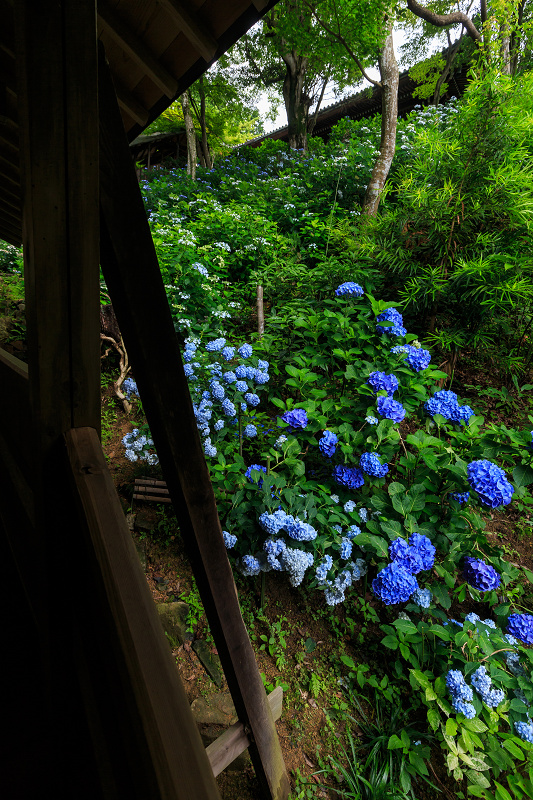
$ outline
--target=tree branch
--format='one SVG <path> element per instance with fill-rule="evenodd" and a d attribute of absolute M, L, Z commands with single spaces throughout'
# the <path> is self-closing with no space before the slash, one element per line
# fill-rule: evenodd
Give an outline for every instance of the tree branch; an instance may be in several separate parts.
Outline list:
<path fill-rule="evenodd" d="M 378 87 L 382 86 L 381 82 L 373 79 L 367 74 L 361 62 L 344 38 L 341 34 L 336 32 L 325 23 L 318 15 L 314 7 L 308 0 L 304 0 L 304 4 L 308 7 L 316 21 L 326 32 L 343 46 L 357 66 L 366 80 L 372 84 Z"/>
<path fill-rule="evenodd" d="M 449 25 L 463 24 L 468 34 L 476 41 L 482 42 L 482 37 L 470 17 L 459 11 L 444 15 L 437 14 L 426 8 L 420 5 L 414 0 L 406 0 L 407 6 L 411 12 L 420 18 L 438 27 L 445 27 Z"/>

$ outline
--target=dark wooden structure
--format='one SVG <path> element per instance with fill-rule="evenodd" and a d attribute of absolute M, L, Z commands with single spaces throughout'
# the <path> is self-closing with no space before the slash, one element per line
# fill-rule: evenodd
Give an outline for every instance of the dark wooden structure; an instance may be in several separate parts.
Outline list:
<path fill-rule="evenodd" d="M 313 134 L 327 140 L 333 126 L 346 117 L 353 120 L 368 118 L 381 113 L 382 93 L 380 86 L 369 89 L 363 90 L 319 111 Z M 418 84 L 410 77 L 408 70 L 400 74 L 398 90 L 398 116 L 403 117 L 412 111 L 416 105 L 421 103 L 420 99 L 413 97 L 413 93 Z M 458 97 L 463 94 L 466 86 L 469 64 L 463 64 L 453 71 L 449 80 L 449 87 L 441 100 L 442 104 L 448 102 L 453 96 Z M 288 127 L 283 127 L 245 143 L 253 147 L 257 146 L 267 139 L 277 139 L 288 142 Z"/>
<path fill-rule="evenodd" d="M 175 160 L 185 166 L 187 162 L 187 143 L 185 130 L 174 133 L 157 133 L 139 136 L 130 143 L 130 150 L 134 162 L 142 168 L 149 169 L 160 164 L 164 161 Z M 138 177 L 141 174 L 138 169 Z"/>
<path fill-rule="evenodd" d="M 212 763 L 201 742 L 144 577 L 100 445 L 99 263 L 103 270 L 137 382 L 241 726 L 217 769 L 247 743 L 263 796 L 282 800 L 288 795 L 288 781 L 272 715 L 242 619 L 169 311 L 128 145 L 130 141 L 263 14 L 276 0 L 26 0 L 0 0 L 0 238 L 24 247 L 28 364 L 0 349 L 0 539 L 2 546 L 4 728 L 9 745 L 3 748 L 2 795 L 11 800 L 19 798 L 214 800 L 219 797 Z"/>

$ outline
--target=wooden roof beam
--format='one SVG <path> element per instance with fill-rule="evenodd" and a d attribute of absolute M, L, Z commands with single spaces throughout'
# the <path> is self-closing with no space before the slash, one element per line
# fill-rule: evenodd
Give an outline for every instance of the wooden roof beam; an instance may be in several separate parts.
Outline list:
<path fill-rule="evenodd" d="M 218 43 L 214 38 L 190 12 L 181 0 L 159 0 L 160 4 L 164 7 L 173 19 L 181 28 L 185 36 L 196 48 L 207 63 L 213 58 L 218 48 Z"/>
<path fill-rule="evenodd" d="M 98 5 L 98 19 L 103 28 L 118 44 L 120 48 L 140 66 L 146 74 L 165 94 L 170 99 L 174 98 L 178 90 L 178 81 L 158 61 L 134 31 L 105 3 L 99 0 Z"/>
<path fill-rule="evenodd" d="M 147 124 L 149 117 L 149 112 L 130 92 L 121 85 L 114 81 L 116 96 L 120 108 L 127 112 L 133 120 L 143 127 Z"/>

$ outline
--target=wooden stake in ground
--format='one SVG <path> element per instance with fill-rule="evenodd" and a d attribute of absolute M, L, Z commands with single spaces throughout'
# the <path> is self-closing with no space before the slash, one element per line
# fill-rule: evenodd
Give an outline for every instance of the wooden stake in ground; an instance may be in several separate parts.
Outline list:
<path fill-rule="evenodd" d="M 257 315 L 258 333 L 260 337 L 264 335 L 264 324 L 265 326 L 264 317 L 263 287 L 262 285 L 257 285 L 257 299 L 256 303 L 257 307 Z"/>

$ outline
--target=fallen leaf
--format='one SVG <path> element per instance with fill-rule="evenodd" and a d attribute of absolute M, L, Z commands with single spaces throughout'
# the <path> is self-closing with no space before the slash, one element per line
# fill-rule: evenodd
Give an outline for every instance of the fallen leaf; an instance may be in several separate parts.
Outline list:
<path fill-rule="evenodd" d="M 304 759 L 307 765 L 313 768 L 315 767 L 315 764 L 307 757 L 305 753 L 304 754 Z"/>

